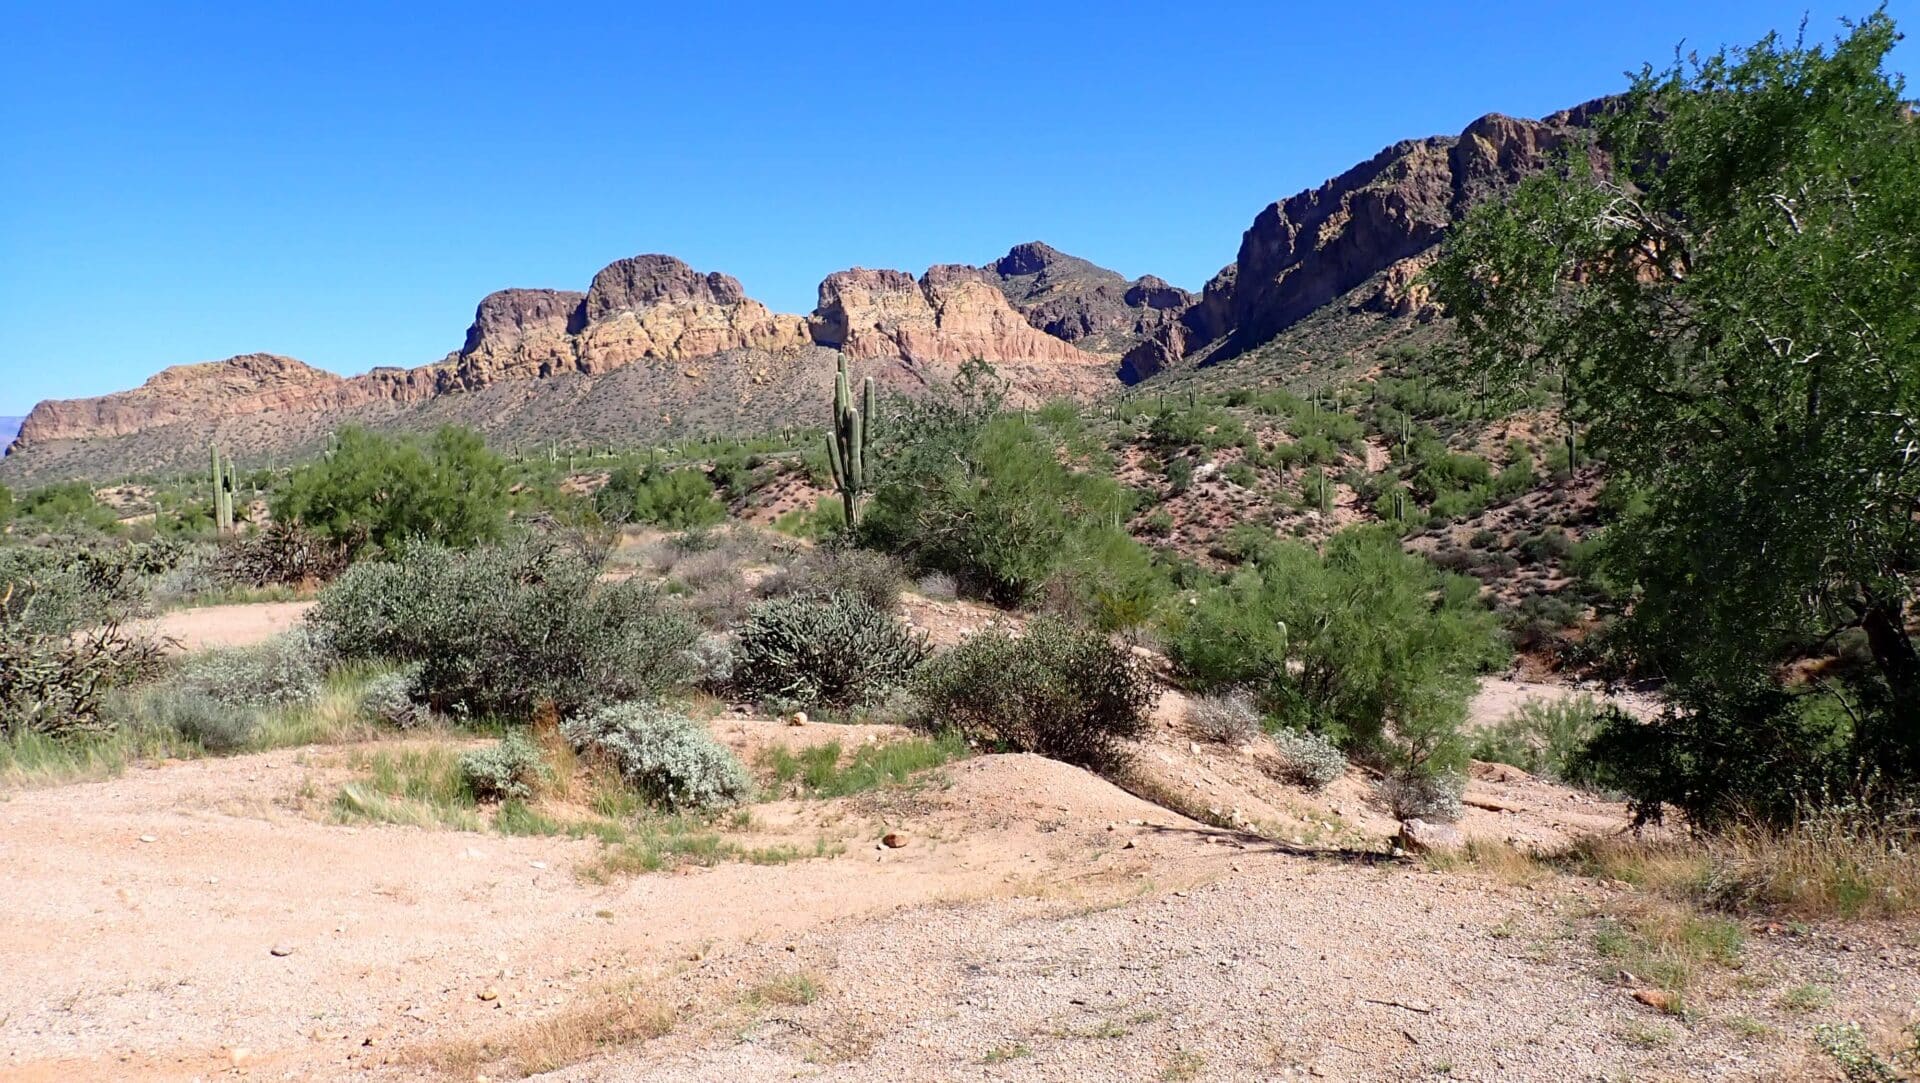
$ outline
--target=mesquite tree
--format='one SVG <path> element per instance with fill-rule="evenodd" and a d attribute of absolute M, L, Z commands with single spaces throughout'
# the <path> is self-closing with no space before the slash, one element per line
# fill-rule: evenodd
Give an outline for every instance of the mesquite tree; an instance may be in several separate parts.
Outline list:
<path fill-rule="evenodd" d="M 1885 62 L 1899 35 L 1884 11 L 1854 24 L 1828 48 L 1770 36 L 1751 47 L 1647 70 L 1594 121 L 1593 143 L 1519 186 L 1507 202 L 1478 208 L 1453 235 L 1431 279 L 1467 344 L 1468 373 L 1536 382 L 1545 368 L 1568 376 L 1569 406 L 1616 483 L 1633 485 L 1645 502 L 1607 531 L 1603 560 L 1629 590 L 1624 632 L 1636 662 L 1670 679 L 1669 731 L 1687 735 L 1667 756 L 1666 799 L 1707 806 L 1702 789 L 1733 788 L 1741 770 L 1797 772 L 1780 787 L 1876 774 L 1882 783 L 1920 778 L 1920 658 L 1908 633 L 1920 554 L 1920 125 Z M 1788 677 L 1795 659 L 1828 654 L 1847 637 L 1864 643 L 1863 662 L 1830 681 Z M 1839 770 L 1819 780 L 1799 769 L 1806 756 L 1840 747 Z"/>

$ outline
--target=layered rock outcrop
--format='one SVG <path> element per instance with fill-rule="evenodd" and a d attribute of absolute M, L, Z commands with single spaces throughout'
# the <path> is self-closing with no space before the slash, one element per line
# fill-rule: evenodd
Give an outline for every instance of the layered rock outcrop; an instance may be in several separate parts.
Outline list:
<path fill-rule="evenodd" d="M 1192 295 L 1152 275 L 1129 281 L 1124 276 L 1036 241 L 1015 246 L 1002 258 L 981 268 L 1033 327 L 1091 352 L 1118 355 L 1178 320 L 1180 312 L 1192 302 Z"/>
<path fill-rule="evenodd" d="M 1011 306 L 987 271 L 964 265 L 935 265 L 917 280 L 904 271 L 855 268 L 830 274 L 819 286 L 819 303 L 808 324 L 814 343 L 840 351 L 855 361 L 898 361 L 898 367 L 882 366 L 878 374 L 884 382 L 899 385 L 944 383 L 963 363 L 976 358 L 994 363 L 1019 397 L 1032 398 L 1085 394 L 1111 384 L 1111 362 L 1037 329 Z"/>
<path fill-rule="evenodd" d="M 1373 296 L 1384 310 L 1416 313 L 1425 302 L 1412 280 L 1419 261 L 1467 210 L 1547 166 L 1605 103 L 1595 102 L 1536 121 L 1493 114 L 1478 119 L 1457 136 L 1401 141 L 1322 185 L 1268 205 L 1245 232 L 1234 264 L 1210 281 L 1200 297 L 1180 314 L 1179 329 L 1166 328 L 1123 358 L 1123 376 L 1135 380 L 1204 350 L 1213 361 L 1260 345 L 1315 310 L 1384 273 L 1398 280 L 1384 282 Z"/>

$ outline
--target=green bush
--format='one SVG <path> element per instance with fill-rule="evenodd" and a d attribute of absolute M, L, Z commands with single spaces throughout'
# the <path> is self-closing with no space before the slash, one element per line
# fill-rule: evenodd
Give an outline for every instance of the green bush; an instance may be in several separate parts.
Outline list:
<path fill-rule="evenodd" d="M 356 565 L 321 594 L 308 622 L 341 657 L 418 664 L 415 694 L 435 710 L 525 719 L 539 704 L 550 703 L 563 714 L 611 702 L 655 696 L 690 679 L 693 666 L 685 651 L 699 637 L 696 625 L 650 587 L 639 582 L 601 583 L 597 564 L 542 538 L 523 538 L 466 552 L 430 545 L 406 547 L 394 560 Z"/>
<path fill-rule="evenodd" d="M 363 716 L 403 729 L 411 729 L 424 723 L 431 714 L 414 696 L 420 672 L 419 666 L 409 666 L 402 669 L 379 674 L 368 680 L 362 690 L 359 707 Z"/>
<path fill-rule="evenodd" d="M 737 633 L 732 674 L 734 686 L 746 696 L 809 708 L 828 707 L 843 709 L 879 701 L 888 692 L 903 685 L 928 654 L 923 637 L 911 633 L 902 623 L 851 595 L 825 600 L 802 598 L 775 599 L 757 604 Z"/>
<path fill-rule="evenodd" d="M 102 731 L 112 726 L 102 711 L 108 690 L 151 674 L 159 667 L 160 645 L 125 630 L 121 623 L 142 609 L 145 576 L 174 560 L 175 550 L 167 546 L 132 546 L 101 549 L 0 547 L 0 735 L 12 740 L 27 734 L 62 737 Z"/>
<path fill-rule="evenodd" d="M 275 522 L 298 523 L 353 550 L 366 542 L 385 547 L 416 539 L 461 548 L 499 537 L 506 520 L 508 501 L 505 461 L 487 449 L 479 433 L 448 425 L 427 440 L 387 437 L 358 428 L 343 429 L 327 458 L 296 469 L 270 500 Z"/>
<path fill-rule="evenodd" d="M 492 745 L 464 753 L 458 763 L 459 772 L 469 792 L 477 801 L 525 800 L 533 796 L 536 788 L 551 772 L 537 745 L 522 734 L 515 733 Z"/>
<path fill-rule="evenodd" d="M 1027 751 L 1100 770 L 1112 769 L 1125 761 L 1124 741 L 1144 734 L 1156 690 L 1153 681 L 1130 653 L 1111 644 L 1105 635 L 1045 615 L 1034 619 L 1020 638 L 994 627 L 927 662 L 914 686 L 922 702 L 922 724 L 933 729 L 956 729 L 971 742 L 1017 751 Z"/>
<path fill-rule="evenodd" d="M 1191 595 L 1187 604 L 1170 606 L 1165 623 L 1170 658 L 1185 682 L 1201 692 L 1242 686 L 1256 691 L 1267 709 L 1291 725 L 1324 733 L 1351 749 L 1402 768 L 1439 772 L 1459 769 L 1465 758 L 1458 731 L 1480 670 L 1504 659 L 1506 653 L 1493 617 L 1478 602 L 1475 582 L 1441 575 L 1425 561 L 1402 551 L 1391 534 L 1379 529 L 1345 530 L 1329 541 L 1324 555 L 1298 543 L 1276 542 L 1225 585 Z"/>
<path fill-rule="evenodd" d="M 1605 717 L 1605 708 L 1591 696 L 1583 695 L 1561 698 L 1528 700 L 1508 717 L 1476 734 L 1471 752 L 1474 759 L 1508 764 L 1528 772 L 1568 782 L 1583 781 L 1577 769 L 1580 756 L 1598 733 Z"/>
<path fill-rule="evenodd" d="M 682 530 L 717 524 L 726 518 L 726 508 L 714 496 L 713 483 L 703 471 L 691 468 L 665 471 L 652 467 L 624 465 L 613 471 L 607 483 L 595 495 L 595 507 L 603 519 L 611 523 L 650 523 L 667 529 Z"/>
<path fill-rule="evenodd" d="M 661 706 L 645 703 L 622 703 L 563 722 L 562 733 L 579 751 L 604 757 L 616 767 L 625 782 L 654 803 L 675 810 L 701 809 L 737 803 L 751 796 L 752 781 L 736 755 L 697 722 Z"/>
<path fill-rule="evenodd" d="M 953 431 L 937 429 L 920 442 L 898 448 L 884 470 L 860 524 L 863 537 L 875 548 L 901 555 L 919 571 L 951 573 L 969 591 L 1006 603 L 1030 603 L 1061 569 L 1076 564 L 1097 568 L 1097 555 L 1109 553 L 1113 544 L 1133 544 L 1122 528 L 1134 504 L 1134 495 L 1105 475 L 1077 470 L 1062 461 L 1063 447 L 1049 430 L 1009 415 Z"/>

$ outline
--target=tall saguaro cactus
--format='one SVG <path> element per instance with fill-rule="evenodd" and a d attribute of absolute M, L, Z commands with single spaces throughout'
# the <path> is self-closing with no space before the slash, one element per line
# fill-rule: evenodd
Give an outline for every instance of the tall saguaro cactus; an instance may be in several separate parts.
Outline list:
<path fill-rule="evenodd" d="M 843 355 L 838 363 L 831 429 L 826 436 L 833 482 L 842 499 L 849 529 L 857 524 L 858 499 L 867 482 L 867 432 L 864 426 L 875 416 L 877 397 L 875 382 L 872 377 L 865 378 L 860 406 L 853 405 L 847 361 Z"/>
<path fill-rule="evenodd" d="M 235 482 L 234 469 L 230 458 L 224 457 L 216 443 L 211 449 L 212 479 L 215 523 L 218 533 L 230 533 L 234 528 L 234 499 Z"/>

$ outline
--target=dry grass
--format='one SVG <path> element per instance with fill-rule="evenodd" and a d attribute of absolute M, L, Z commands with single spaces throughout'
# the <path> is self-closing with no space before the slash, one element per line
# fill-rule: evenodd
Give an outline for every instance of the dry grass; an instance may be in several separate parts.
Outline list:
<path fill-rule="evenodd" d="M 588 1003 L 479 1038 L 463 1039 L 436 1044 L 417 1051 L 407 1060 L 448 1078 L 466 1081 L 483 1076 L 493 1079 L 519 1079 L 557 1070 L 586 1061 L 604 1051 L 658 1038 L 670 1032 L 676 1019 L 673 1010 L 630 988 L 605 992 Z"/>

